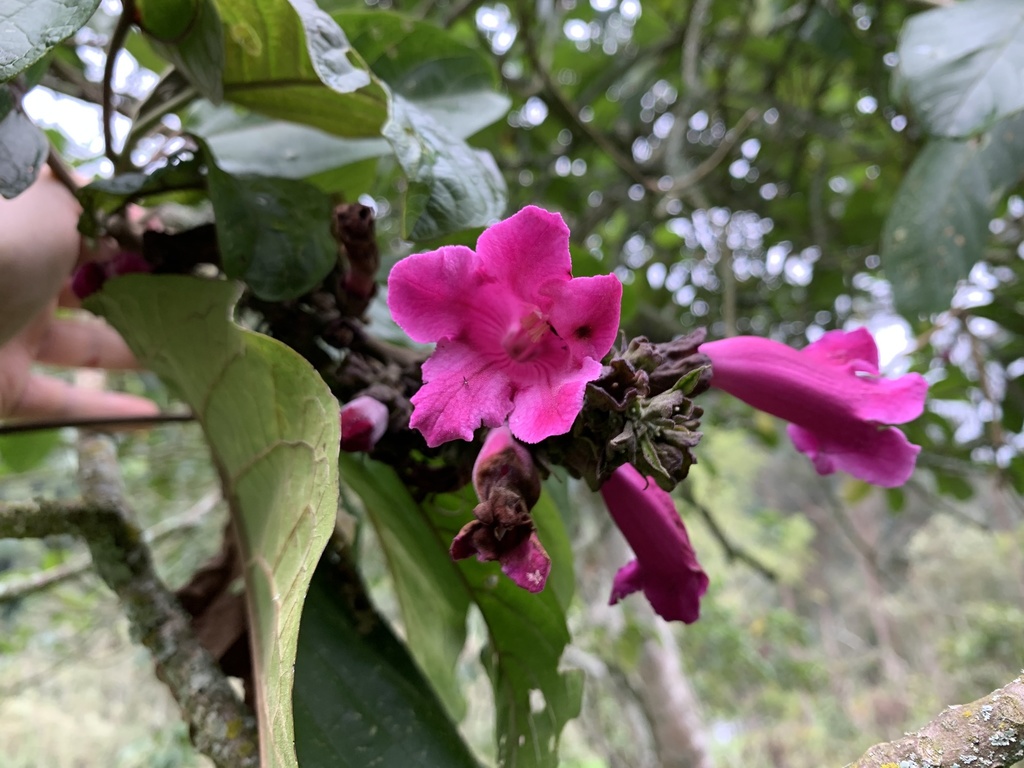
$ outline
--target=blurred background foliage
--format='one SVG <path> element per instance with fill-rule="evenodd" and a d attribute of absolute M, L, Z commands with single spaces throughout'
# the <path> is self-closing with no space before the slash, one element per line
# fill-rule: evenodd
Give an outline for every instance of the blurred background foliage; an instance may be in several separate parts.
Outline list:
<path fill-rule="evenodd" d="M 588 673 L 583 710 L 563 737 L 562 764 L 582 767 L 698 765 L 694 756 L 707 752 L 718 766 L 843 764 L 868 745 L 909 731 L 950 703 L 970 700 L 1003 683 L 1021 667 L 1024 655 L 1023 392 L 1024 326 L 1022 154 L 1016 148 L 1020 107 L 958 103 L 944 113 L 920 91 L 956 92 L 957 66 L 921 71 L 912 55 L 928 45 L 948 47 L 964 18 L 936 14 L 970 12 L 977 50 L 962 55 L 990 64 L 1007 92 L 1024 71 L 1013 7 L 1002 0 L 902 3 L 885 0 L 543 0 L 496 3 L 485 0 L 319 2 L 337 17 L 360 10 L 349 36 L 377 74 L 418 108 L 455 124 L 477 111 L 496 116 L 465 124 L 472 146 L 489 151 L 507 186 L 508 212 L 532 202 L 562 212 L 572 231 L 576 275 L 614 271 L 624 282 L 625 333 L 663 340 L 702 324 L 716 337 L 740 333 L 769 336 L 801 347 L 830 329 L 866 325 L 877 335 L 888 372 L 921 371 L 931 382 L 929 409 L 906 433 L 924 447 L 916 476 L 905 488 L 884 492 L 846 478 L 819 478 L 772 420 L 726 398 L 704 395 L 706 437 L 679 503 L 712 584 L 698 624 L 665 632 L 638 599 L 612 609 L 602 605 L 625 547 L 593 496 L 572 482 L 561 510 L 577 558 L 578 594 L 568 613 L 574 640 L 563 661 Z M 113 601 L 90 575 L 0 606 L 0 738 L 12 765 L 199 765 L 144 657 L 130 646 Z M 409 242 L 407 174 L 379 139 L 322 137 L 329 144 L 275 138 L 283 128 L 236 108 L 191 104 L 139 139 L 131 160 L 143 167 L 169 154 L 185 129 L 203 135 L 223 167 L 244 168 L 247 155 L 334 195 L 374 205 L 385 263 L 438 242 L 474 242 L 479 228 Z M 201 439 L 194 427 L 169 427 L 121 439 L 128 493 L 146 525 L 179 518 L 183 526 L 156 544 L 159 563 L 172 586 L 182 583 L 216 548 L 223 511 L 195 512 L 216 487 Z M 94 104 L 116 3 L 104 3 L 89 25 L 54 53 L 24 106 L 60 149 L 89 172 L 107 172 Z M 73 493 L 70 436 L 55 432 L 2 438 L 0 498 Z M 486 679 L 476 659 L 484 636 L 477 616 L 458 674 L 471 704 L 462 729 L 479 754 L 491 755 Z M 126 112 L 145 101 L 164 63 L 142 36 L 132 32 L 115 81 Z M 38 544 L 1 542 L 0 561 L 15 575 L 65 563 L 78 552 L 69 540 Z M 402 628 L 386 568 L 367 534 L 362 565 L 378 604 Z M 358 36 L 391 14 L 406 18 L 405 63 Z M 680 706 L 694 713 L 706 749 L 674 753 L 663 728 Z M 439 44 L 426 29 L 443 29 L 468 52 L 423 68 Z M 659 701 L 659 680 L 692 691 L 684 704 Z M 40 735 L 45 710 L 76 751 Z M 165 398 L 152 379 L 128 377 L 127 386 Z M 376 330 L 388 333 L 386 312 L 371 308 Z M 460 82 L 457 67 L 490 60 Z M 66 713 L 101 712 L 102 725 Z M 476 213 L 494 203 L 493 183 Z"/>

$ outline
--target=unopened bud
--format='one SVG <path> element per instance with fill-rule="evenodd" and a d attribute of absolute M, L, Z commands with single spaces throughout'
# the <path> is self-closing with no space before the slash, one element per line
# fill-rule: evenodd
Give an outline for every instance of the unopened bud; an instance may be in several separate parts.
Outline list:
<path fill-rule="evenodd" d="M 71 285 L 72 290 L 78 298 L 84 299 L 101 289 L 107 280 L 124 275 L 140 273 L 149 273 L 153 271 L 153 267 L 141 254 L 130 251 L 120 251 L 107 262 L 88 262 L 80 266 L 73 275 Z"/>
<path fill-rule="evenodd" d="M 349 452 L 371 452 L 388 427 L 389 415 L 387 407 L 379 401 L 369 396 L 359 396 L 343 406 L 340 413 L 341 431 L 341 450 Z"/>

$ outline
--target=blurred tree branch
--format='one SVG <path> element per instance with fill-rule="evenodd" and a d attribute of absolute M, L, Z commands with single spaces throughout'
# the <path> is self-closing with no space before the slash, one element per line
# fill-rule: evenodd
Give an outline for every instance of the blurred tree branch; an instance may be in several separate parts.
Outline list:
<path fill-rule="evenodd" d="M 896 766 L 930 766 L 934 768 L 974 765 L 1006 768 L 1024 760 L 1024 676 L 1018 678 L 988 695 L 968 704 L 950 706 L 922 729 L 897 740 L 873 746 L 858 760 L 845 768 L 892 768 Z"/>
<path fill-rule="evenodd" d="M 238 697 L 213 659 L 198 642 L 188 616 L 157 576 L 145 538 L 133 521 L 133 513 L 124 497 L 114 447 L 108 437 L 89 435 L 79 439 L 79 478 L 83 493 L 83 500 L 62 503 L 42 501 L 0 504 L 0 538 L 43 538 L 51 535 L 71 533 L 80 536 L 88 546 L 98 574 L 116 594 L 130 622 L 133 637 L 151 651 L 158 676 L 169 687 L 188 722 L 197 748 L 209 756 L 219 768 L 255 768 L 258 764 L 258 747 L 254 716 Z"/>

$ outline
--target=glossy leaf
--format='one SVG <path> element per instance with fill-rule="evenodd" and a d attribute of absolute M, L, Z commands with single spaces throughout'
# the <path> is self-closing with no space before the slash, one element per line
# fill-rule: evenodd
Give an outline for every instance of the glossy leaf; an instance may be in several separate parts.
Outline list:
<path fill-rule="evenodd" d="M 468 601 L 477 605 L 488 628 L 489 643 L 482 656 L 493 684 L 497 708 L 495 732 L 500 765 L 539 767 L 558 765 L 557 742 L 565 723 L 579 713 L 583 678 L 575 672 L 559 672 L 559 661 L 569 638 L 563 605 L 570 599 L 572 578 L 571 549 L 560 517 L 545 495 L 533 512 L 539 536 L 552 559 L 552 570 L 546 590 L 532 595 L 501 574 L 497 563 L 478 563 L 474 558 L 453 563 L 447 554 L 451 541 L 469 517 L 476 500 L 473 490 L 439 496 L 424 505 L 417 505 L 391 468 L 370 462 L 360 469 L 354 459 L 345 459 L 345 479 L 361 497 L 385 551 L 402 607 L 411 649 L 436 687 L 447 688 L 457 652 L 455 631 L 463 632 L 462 606 Z M 442 584 L 442 597 L 437 609 L 443 620 L 427 624 L 420 615 L 432 604 L 417 603 L 431 587 L 419 584 L 417 578 Z M 429 653 L 432 659 L 431 672 L 420 658 Z"/>
<path fill-rule="evenodd" d="M 224 94 L 226 99 L 271 117 L 306 124 L 339 136 L 378 138 L 388 113 L 388 95 L 386 89 L 375 82 L 353 91 L 356 79 L 347 80 L 349 91 L 339 92 L 339 85 L 346 82 L 343 75 L 331 79 L 331 88 L 322 81 L 318 70 L 344 68 L 343 61 L 348 61 L 354 72 L 367 73 L 361 63 L 351 57 L 347 44 L 335 53 L 324 49 L 323 55 L 327 60 L 314 63 L 310 56 L 309 46 L 319 49 L 320 42 L 307 43 L 306 31 L 299 14 L 290 4 L 269 0 L 216 0 L 225 30 Z M 317 15 L 306 22 L 315 26 L 323 16 Z M 329 38 L 337 38 L 337 32 L 333 28 L 327 33 Z"/>
<path fill-rule="evenodd" d="M 40 59 L 51 49 L 73 34 L 86 23 L 99 6 L 99 0 L 5 0 L 0 7 L 0 83 L 11 79 Z"/>
<path fill-rule="evenodd" d="M 148 0 L 139 5 L 140 25 L 150 38 L 153 48 L 179 70 L 201 95 L 218 104 L 223 96 L 223 72 L 225 61 L 224 31 L 214 0 L 174 0 L 173 4 L 165 0 Z"/>
<path fill-rule="evenodd" d="M 9 109 L 0 123 L 0 195 L 8 199 L 16 197 L 33 183 L 46 159 L 49 149 L 49 143 L 44 133 L 21 111 L 20 106 Z"/>
<path fill-rule="evenodd" d="M 244 280 L 257 296 L 272 302 L 296 298 L 309 290 L 325 277 L 337 260 L 337 245 L 330 232 L 331 208 L 328 197 L 315 187 L 302 181 L 258 176 L 234 176 L 223 171 L 212 162 L 207 162 L 208 188 L 217 223 L 217 235 L 222 267 L 228 276 Z"/>
<path fill-rule="evenodd" d="M 894 83 L 895 90 L 906 97 L 928 133 L 946 137 L 966 136 L 980 131 L 999 119 L 1024 109 L 1024 6 L 1016 0 L 968 0 L 924 12 L 910 18 L 905 25 L 898 46 L 899 63 Z"/>
<path fill-rule="evenodd" d="M 317 568 L 304 609 L 299 636 L 294 695 L 296 749 L 301 766 L 335 766 L 339 768 L 407 768 L 414 765 L 453 768 L 477 768 L 477 763 L 407 649 L 370 606 L 350 606 L 348 582 L 324 559 Z"/>
<path fill-rule="evenodd" d="M 947 309 L 957 280 L 965 278 L 973 265 L 982 255 L 995 205 L 1024 173 L 1024 116 L 1018 115 L 1001 122 L 981 138 L 965 140 L 942 139 L 931 142 L 918 155 L 903 181 L 889 214 L 883 234 L 881 254 L 883 267 L 893 286 L 897 306 L 905 313 L 929 313 Z"/>
<path fill-rule="evenodd" d="M 123 335 L 142 364 L 157 373 L 192 408 L 203 429 L 224 486 L 244 563 L 260 734 L 261 764 L 267 768 L 296 768 L 292 706 L 295 653 L 303 602 L 317 561 L 334 527 L 337 507 L 337 459 L 340 438 L 337 403 L 320 377 L 297 353 L 274 339 L 241 328 L 231 321 L 232 308 L 241 291 L 238 283 L 179 276 L 132 275 L 112 280 L 88 301 L 88 307 L 105 317 Z"/>
<path fill-rule="evenodd" d="M 341 453 L 341 472 L 345 483 L 363 500 L 368 518 L 377 533 L 393 579 L 411 652 L 454 718 L 461 719 L 465 712 L 465 704 L 459 683 L 455 677 L 455 667 L 466 638 L 466 615 L 470 600 L 448 555 L 449 541 L 444 541 L 391 469 L 383 464 L 364 460 L 354 455 Z"/>
<path fill-rule="evenodd" d="M 407 178 L 403 210 L 403 233 L 410 240 L 427 240 L 452 231 L 484 226 L 501 217 L 507 205 L 508 194 L 505 182 L 490 153 L 474 150 L 464 142 L 455 140 L 433 117 L 398 95 L 393 97 L 392 117 L 384 128 L 384 135 L 388 139 Z"/>
<path fill-rule="evenodd" d="M 300 18 L 305 33 L 308 52 L 313 66 L 321 81 L 334 91 L 343 94 L 353 92 L 370 84 L 371 80 L 365 69 L 355 66 L 348 58 L 351 48 L 345 33 L 333 18 L 321 9 L 314 0 L 287 0 Z"/>
<path fill-rule="evenodd" d="M 471 558 L 457 564 L 473 600 L 479 609 L 488 629 L 489 643 L 480 654 L 492 682 L 496 707 L 496 737 L 499 765 L 509 768 L 557 768 L 559 737 L 566 723 L 580 713 L 583 678 L 579 671 L 558 671 L 562 653 L 570 640 L 562 599 L 566 593 L 557 587 L 572 575 L 571 549 L 560 517 L 543 495 L 533 513 L 539 537 L 553 562 L 548 586 L 539 594 L 530 594 L 499 573 L 498 563 L 480 563 Z M 477 498 L 470 487 L 461 493 L 436 497 L 425 509 L 445 542 L 450 540 L 467 520 Z"/>

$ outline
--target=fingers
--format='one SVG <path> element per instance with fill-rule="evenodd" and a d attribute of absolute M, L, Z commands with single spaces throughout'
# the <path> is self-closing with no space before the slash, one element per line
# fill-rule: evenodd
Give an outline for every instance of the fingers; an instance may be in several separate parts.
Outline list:
<path fill-rule="evenodd" d="M 52 377 L 34 374 L 29 379 L 20 401 L 13 412 L 6 415 L 11 418 L 40 420 L 45 419 L 93 419 L 154 416 L 160 412 L 158 406 L 150 400 L 133 395 L 82 388 Z"/>
<path fill-rule="evenodd" d="M 36 183 L 13 200 L 0 200 L 0 275 L 4 276 L 0 282 L 0 344 L 12 337 L 33 317 L 47 305 L 70 273 L 79 255 L 80 243 L 77 224 L 80 209 L 74 195 L 45 171 Z"/>
<path fill-rule="evenodd" d="M 54 365 L 72 367 L 91 367 L 112 370 L 136 369 L 140 366 L 126 343 L 114 329 L 102 320 L 91 317 L 62 317 L 52 319 L 44 335 L 40 339 L 35 356 L 39 362 Z"/>

